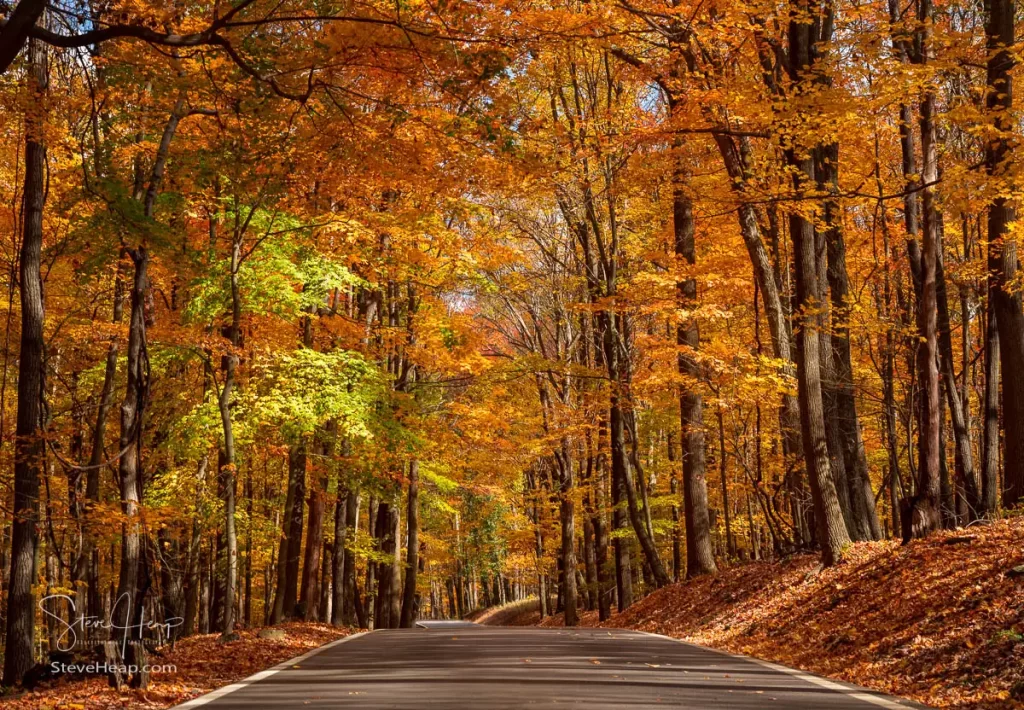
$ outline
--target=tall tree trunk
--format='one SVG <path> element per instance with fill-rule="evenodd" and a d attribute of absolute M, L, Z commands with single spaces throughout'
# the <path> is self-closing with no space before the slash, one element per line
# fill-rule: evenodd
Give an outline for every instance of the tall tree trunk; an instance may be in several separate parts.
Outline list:
<path fill-rule="evenodd" d="M 699 350 L 699 327 L 695 318 L 690 317 L 677 325 L 678 369 L 683 384 L 680 389 L 680 406 L 683 480 L 684 519 L 686 538 L 686 576 L 690 578 L 717 572 L 712 546 L 705 465 L 705 444 L 702 397 L 699 391 L 700 369 L 696 358 Z M 674 248 L 678 263 L 693 266 L 696 262 L 692 200 L 682 190 L 682 186 L 677 184 L 674 189 L 673 201 Z M 697 281 L 692 277 L 677 281 L 677 305 L 684 314 L 697 306 Z M 659 586 L 669 583 L 667 578 L 657 580 Z M 681 180 L 682 176 L 677 173 L 676 180 Z"/>
<path fill-rule="evenodd" d="M 572 460 L 569 454 L 569 445 L 567 440 L 563 438 L 561 455 L 557 464 L 560 476 L 559 496 L 561 535 L 561 556 L 562 568 L 561 593 L 564 610 L 564 624 L 568 627 L 576 626 L 578 622 L 578 606 L 576 577 L 577 563 L 575 548 L 575 519 L 574 486 Z"/>
<path fill-rule="evenodd" d="M 278 561 L 284 568 L 284 587 L 282 597 L 282 618 L 293 618 L 296 613 L 300 561 L 302 556 L 302 549 L 301 545 L 304 522 L 303 510 L 306 485 L 306 469 L 307 457 L 305 443 L 299 443 L 289 447 L 289 471 L 290 509 L 286 510 L 285 522 L 287 544 L 283 546 L 285 555 Z"/>
<path fill-rule="evenodd" d="M 584 526 L 584 553 L 586 566 L 587 610 L 600 612 L 602 604 L 601 597 L 606 591 L 602 584 L 605 580 L 605 576 L 598 566 L 604 563 L 605 554 L 602 554 L 601 564 L 598 560 L 599 531 L 600 523 L 595 527 L 595 517 L 600 515 L 597 500 L 599 499 L 595 477 L 598 471 L 593 449 L 591 436 L 589 432 L 584 435 L 584 443 L 586 463 L 585 469 L 581 462 L 580 481 L 583 488 Z"/>
<path fill-rule="evenodd" d="M 626 461 L 622 431 L 621 412 L 614 403 L 610 410 L 609 429 L 611 440 L 610 450 L 612 498 L 612 526 L 614 531 L 624 531 L 629 524 L 627 512 L 623 508 L 628 498 L 626 490 L 625 470 Z M 620 612 L 632 605 L 633 597 L 629 541 L 623 537 L 623 533 L 619 532 L 613 539 L 613 546 L 615 559 L 616 585 L 618 608 Z"/>
<path fill-rule="evenodd" d="M 402 587 L 401 532 L 401 525 L 400 506 L 397 504 L 391 507 L 390 524 L 390 536 L 393 542 L 393 553 L 390 564 L 390 588 L 388 592 L 389 610 L 388 608 L 389 628 L 399 628 L 401 616 Z"/>
<path fill-rule="evenodd" d="M 1002 372 L 1004 436 L 1004 472 L 1002 503 L 1007 508 L 1017 505 L 1024 497 L 1024 374 L 1024 313 L 1021 290 L 1012 286 L 1019 277 L 1019 265 L 1016 243 L 1008 234 L 1017 216 L 1010 200 L 1003 196 L 1006 192 L 1003 176 L 1012 172 L 1010 164 L 1014 153 L 1009 140 L 1014 132 L 1012 71 L 1016 64 L 1015 44 L 1015 0 L 989 0 L 986 27 L 988 54 L 986 107 L 992 115 L 997 134 L 987 145 L 985 159 L 987 173 L 995 183 L 994 191 L 998 196 L 993 200 L 988 212 L 988 236 L 990 247 L 990 266 L 995 282 L 993 292 Z"/>
<path fill-rule="evenodd" d="M 210 633 L 223 627 L 223 615 L 225 592 L 225 572 L 224 556 L 225 548 L 223 526 L 219 526 L 211 541 L 210 596 L 209 603 Z M 217 497 L 223 501 L 226 495 L 223 476 L 219 473 L 223 467 L 223 451 L 219 451 L 217 467 Z"/>
<path fill-rule="evenodd" d="M 409 476 L 407 506 L 407 533 L 406 572 L 402 599 L 400 628 L 411 628 L 415 623 L 417 616 L 417 579 L 419 567 L 419 463 L 416 459 L 409 463 Z"/>
<path fill-rule="evenodd" d="M 922 376 L 922 411 L 919 450 L 920 457 L 917 492 L 902 516 L 904 540 L 925 535 L 941 525 L 941 425 L 937 330 L 938 313 L 937 308 L 938 220 L 934 184 L 937 180 L 937 153 L 935 119 L 935 88 L 930 86 L 925 88 L 920 104 L 920 120 L 922 167 L 921 203 L 923 219 L 921 258 L 921 296 L 919 300 L 917 317 L 920 342 L 918 349 L 918 369 Z M 923 26 L 921 39 L 925 61 L 928 53 L 931 13 L 931 0 L 922 0 L 919 11 Z"/>
<path fill-rule="evenodd" d="M 667 438 L 667 458 L 672 468 L 669 483 L 669 492 L 672 500 L 671 511 L 673 563 L 673 582 L 679 582 L 685 574 L 682 558 L 682 532 L 680 528 L 680 508 L 679 504 L 680 496 L 678 474 L 675 468 L 676 457 L 675 453 L 676 447 L 673 432 L 669 431 Z"/>
<path fill-rule="evenodd" d="M 373 629 L 384 629 L 389 628 L 389 620 L 387 614 L 389 608 L 388 595 L 390 589 L 389 572 L 391 568 L 389 560 L 380 559 L 370 564 L 375 572 L 372 581 L 368 573 L 367 582 L 367 594 L 373 593 Z M 390 522 L 390 505 L 382 500 L 376 507 L 376 515 L 372 517 L 370 523 L 375 549 L 382 557 L 395 552 L 387 534 L 391 527 Z"/>
<path fill-rule="evenodd" d="M 44 308 L 41 269 L 41 255 L 45 199 L 46 147 L 43 141 L 43 127 L 36 118 L 26 121 L 25 179 L 24 184 L 24 221 L 20 259 L 21 338 L 19 355 L 18 400 L 15 448 L 14 483 L 14 513 L 12 525 L 11 567 L 8 583 L 3 685 L 19 684 L 34 662 L 34 623 L 36 604 L 32 588 L 36 580 L 36 559 L 38 547 L 39 503 L 39 486 L 45 454 L 42 432 L 44 412 L 43 402 L 45 382 Z M 39 40 L 30 40 L 30 88 L 37 96 L 35 105 L 42 105 L 48 85 L 47 57 L 45 47 Z"/>
<path fill-rule="evenodd" d="M 212 546 L 207 550 L 203 550 L 201 558 L 201 576 L 202 578 L 199 599 L 200 606 L 199 621 L 199 634 L 205 634 L 210 633 L 211 628 L 210 613 L 210 598 L 212 594 L 212 583 L 213 563 L 215 556 Z"/>
<path fill-rule="evenodd" d="M 180 539 L 171 535 L 167 527 L 163 527 L 158 531 L 157 548 L 160 559 L 160 579 L 163 620 L 168 620 L 173 618 L 182 619 L 183 607 L 182 609 L 184 576 L 180 573 L 182 566 L 183 558 Z M 180 629 L 169 629 L 167 641 L 173 641 L 180 633 Z"/>
<path fill-rule="evenodd" d="M 379 562 L 367 559 L 365 579 L 366 613 L 368 623 L 367 628 L 378 628 L 377 599 L 378 592 L 376 579 Z M 381 541 L 377 529 L 377 521 L 379 509 L 379 505 L 377 496 L 371 496 L 369 502 L 367 513 L 367 532 L 372 541 L 374 552 L 380 552 Z"/>
<path fill-rule="evenodd" d="M 139 515 L 139 507 L 141 500 L 141 444 L 144 416 L 148 393 L 149 367 L 146 349 L 145 292 L 147 282 L 148 254 L 144 246 L 128 252 L 134 265 L 134 273 L 129 321 L 129 338 L 127 352 L 127 378 L 125 395 L 121 407 L 120 455 L 118 467 L 122 515 L 121 563 L 114 614 L 119 624 L 133 623 L 141 612 L 144 600 L 138 595 L 142 546 Z M 141 629 L 133 629 L 132 638 L 140 638 Z"/>
<path fill-rule="evenodd" d="M 583 523 L 583 539 L 582 548 L 584 563 L 584 588 L 586 592 L 584 599 L 585 606 L 587 611 L 596 611 L 598 607 L 597 595 L 598 596 L 596 569 L 596 551 L 593 526 L 590 514 L 584 516 Z M 589 503 L 585 502 L 584 507 L 588 507 Z"/>
<path fill-rule="evenodd" d="M 333 545 L 326 540 L 324 535 L 321 554 L 321 568 L 317 585 L 318 599 L 316 614 L 312 621 L 326 622 L 330 619 L 331 596 L 332 586 L 331 582 L 333 565 L 332 559 Z M 325 512 L 325 517 L 332 514 Z"/>
<path fill-rule="evenodd" d="M 790 214 L 790 228 L 795 265 L 797 303 L 802 312 L 797 341 L 798 385 L 803 443 L 814 505 L 815 520 L 824 564 L 831 565 L 840 560 L 844 549 L 850 542 L 829 466 L 822 394 L 820 342 L 816 318 L 812 315 L 818 307 L 816 300 L 819 293 L 813 226 L 800 212 Z M 809 11 L 807 0 L 798 0 L 791 5 L 789 29 L 790 77 L 795 82 L 801 82 L 806 67 L 810 66 L 811 27 L 796 15 L 806 15 Z M 813 186 L 813 159 L 802 150 L 790 146 L 786 152 L 787 163 L 793 170 L 793 186 L 797 194 L 802 194 L 808 186 Z"/>
<path fill-rule="evenodd" d="M 201 530 L 198 519 L 193 518 L 191 525 L 191 535 L 188 553 L 188 563 L 185 593 L 185 606 L 182 636 L 189 636 L 196 633 L 202 584 L 200 580 L 201 570 Z M 205 479 L 208 462 L 208 457 L 204 456 L 199 462 L 196 479 L 201 483 Z"/>
<path fill-rule="evenodd" d="M 294 491 L 291 461 L 291 449 L 289 449 L 288 472 L 288 480 L 286 486 L 286 498 L 282 515 L 275 576 L 275 590 L 272 607 L 269 616 L 269 624 L 274 625 L 278 624 L 284 619 L 284 592 L 286 585 L 286 560 L 288 556 L 290 524 L 289 514 L 292 509 Z"/>
<path fill-rule="evenodd" d="M 827 261 L 827 278 L 831 300 L 833 326 L 831 340 L 833 373 L 836 378 L 832 387 L 835 400 L 837 430 L 850 504 L 850 536 L 856 540 L 876 540 L 882 538 L 872 490 L 856 404 L 848 317 L 852 299 L 846 262 L 846 249 L 839 206 L 835 199 L 826 199 L 824 207 L 825 237 Z M 833 142 L 823 146 L 817 151 L 816 178 L 821 188 L 832 195 L 839 193 L 838 174 L 839 150 L 838 143 Z"/>
<path fill-rule="evenodd" d="M 999 503 L 999 456 L 1000 450 L 999 429 L 1000 381 L 1000 358 L 997 318 L 994 306 L 993 285 L 990 277 L 988 302 L 987 307 L 988 321 L 986 325 L 985 346 L 985 378 L 983 440 L 981 485 L 982 489 L 982 504 L 980 514 L 990 516 L 997 511 Z"/>
<path fill-rule="evenodd" d="M 629 521 L 637 537 L 645 560 L 652 572 L 656 586 L 660 587 L 669 584 L 670 580 L 659 557 L 655 543 L 648 530 L 638 503 L 636 488 L 633 481 L 625 443 L 625 414 L 624 405 L 628 405 L 628 378 L 623 372 L 629 365 L 622 362 L 619 352 L 620 341 L 625 339 L 620 316 L 608 311 L 605 315 L 605 357 L 612 381 L 609 419 L 613 481 L 618 481 L 619 492 L 625 496 Z"/>
<path fill-rule="evenodd" d="M 345 619 L 346 623 L 351 623 L 353 618 L 360 628 L 370 628 L 370 622 L 366 604 L 362 603 L 357 581 L 357 560 L 354 552 L 345 549 L 345 592 L 346 596 Z M 359 529 L 359 509 L 360 495 L 354 491 L 350 491 L 345 501 L 348 529 L 347 537 L 354 541 Z"/>
<path fill-rule="evenodd" d="M 237 586 L 237 537 L 235 517 L 236 509 L 236 466 L 235 443 L 231 410 L 234 385 L 239 358 L 238 352 L 241 342 L 241 302 L 238 275 L 241 264 L 241 238 L 235 238 L 232 243 L 232 254 L 230 264 L 231 320 L 228 331 L 229 349 L 222 357 L 223 382 L 218 401 L 223 431 L 223 446 L 219 458 L 221 465 L 220 474 L 224 495 L 225 546 L 226 562 L 222 619 L 222 638 L 226 640 L 237 638 L 234 632 L 235 593 Z"/>
<path fill-rule="evenodd" d="M 398 537 L 400 525 L 399 511 L 396 504 L 381 502 L 378 507 L 376 529 L 383 559 L 379 564 L 377 578 L 377 596 L 375 602 L 374 629 L 397 628 L 400 620 L 400 558 L 401 548 Z"/>
<path fill-rule="evenodd" d="M 884 361 L 882 378 L 883 390 L 883 402 L 889 479 L 890 511 L 892 522 L 891 535 L 895 536 L 901 528 L 899 502 L 901 496 L 898 492 L 902 486 L 899 458 L 899 445 L 897 432 L 896 419 L 894 360 L 894 338 L 891 330 L 886 333 L 886 351 L 884 355 Z"/>
<path fill-rule="evenodd" d="M 608 620 L 611 616 L 612 595 L 615 589 L 609 574 L 608 554 L 609 544 L 609 528 L 603 512 L 604 508 L 605 496 L 603 489 L 603 456 L 599 455 L 595 457 L 595 477 L 592 482 L 591 488 L 594 498 L 594 510 L 591 515 L 591 523 L 594 529 L 595 547 L 595 559 L 598 595 L 597 596 L 599 620 Z"/>
<path fill-rule="evenodd" d="M 937 251 L 937 332 L 940 360 L 940 371 L 953 430 L 955 449 L 955 471 L 958 483 L 957 490 L 962 491 L 968 511 L 968 522 L 975 520 L 980 516 L 981 496 L 976 474 L 970 436 L 968 416 L 961 393 L 956 381 L 953 364 L 953 351 L 949 309 L 941 243 L 941 239 Z M 964 339 L 968 338 L 967 326 L 964 322 Z"/>
<path fill-rule="evenodd" d="M 330 623 L 338 627 L 343 626 L 347 623 L 346 612 L 346 592 L 347 566 L 353 563 L 346 548 L 349 527 L 348 512 L 349 507 L 348 502 L 351 492 L 346 489 L 345 484 L 339 475 L 335 507 L 333 555 L 331 572 L 332 588 L 332 595 Z M 343 448 L 345 456 L 349 455 L 348 442 L 344 441 Z"/>
<path fill-rule="evenodd" d="M 368 628 L 368 621 L 366 611 L 361 599 L 357 584 L 357 561 L 355 552 L 346 548 L 345 553 L 345 584 L 346 602 L 342 619 L 344 624 L 351 624 L 354 619 L 360 628 Z M 354 541 L 357 535 L 360 503 L 360 494 L 356 491 L 350 490 L 346 498 L 346 540 L 350 539 Z"/>
<path fill-rule="evenodd" d="M 533 492 L 532 511 L 534 534 L 534 550 L 537 575 L 540 619 L 545 618 L 551 611 L 548 606 L 548 598 L 546 586 L 546 576 L 544 566 L 544 542 L 542 526 L 541 507 L 539 500 L 541 496 L 541 488 L 537 483 L 533 474 L 528 472 L 528 484 Z M 459 564 L 457 559 L 456 586 L 461 589 L 461 581 L 458 574 Z M 459 607 L 461 616 L 462 604 L 460 600 Z"/>
<path fill-rule="evenodd" d="M 245 583 L 244 594 L 245 600 L 243 610 L 243 622 L 247 628 L 252 628 L 252 592 L 253 570 L 252 554 L 253 528 L 252 524 L 254 512 L 254 494 L 252 476 L 252 467 L 250 463 L 247 475 L 245 488 L 246 506 L 246 515 L 249 522 L 246 532 L 245 559 Z"/>
<path fill-rule="evenodd" d="M 318 610 L 317 577 L 321 564 L 321 554 L 323 543 L 323 536 L 325 501 L 323 496 L 326 483 L 322 477 L 318 483 L 314 482 L 310 487 L 307 503 L 308 513 L 308 520 L 299 599 L 299 606 L 303 619 L 309 621 L 314 619 Z M 319 442 L 318 449 L 323 445 Z"/>
<path fill-rule="evenodd" d="M 718 408 L 716 413 L 717 417 L 719 440 L 718 462 L 720 473 L 723 506 L 726 543 L 726 552 L 730 557 L 735 556 L 737 551 L 732 528 L 732 516 L 727 477 L 727 458 L 725 441 L 724 420 L 722 409 Z"/>

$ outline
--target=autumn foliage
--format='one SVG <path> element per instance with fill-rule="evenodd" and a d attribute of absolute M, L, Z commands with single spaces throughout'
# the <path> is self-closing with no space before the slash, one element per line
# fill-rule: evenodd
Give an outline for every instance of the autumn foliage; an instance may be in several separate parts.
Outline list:
<path fill-rule="evenodd" d="M 1024 495 L 1024 326 L 1016 212 L 1019 197 L 1016 4 L 1011 0 L 820 1 L 378 2 L 20 1 L 0 8 L 0 275 L 6 287 L 0 405 L 0 575 L 5 634 L 3 684 L 12 686 L 61 645 L 61 629 L 83 613 L 132 630 L 135 653 L 215 631 L 226 646 L 256 626 L 301 620 L 343 627 L 394 628 L 536 596 L 543 614 L 613 616 L 674 581 L 808 552 L 847 575 L 868 548 L 909 561 L 916 552 L 858 542 L 917 539 L 1018 515 Z M 900 600 L 936 572 L 921 564 L 886 595 Z M 109 640 L 106 627 L 80 634 L 75 653 Z M 805 612 L 833 597 L 820 581 Z M 752 650 L 781 658 L 785 639 Z M 171 627 L 138 628 L 143 617 Z"/>

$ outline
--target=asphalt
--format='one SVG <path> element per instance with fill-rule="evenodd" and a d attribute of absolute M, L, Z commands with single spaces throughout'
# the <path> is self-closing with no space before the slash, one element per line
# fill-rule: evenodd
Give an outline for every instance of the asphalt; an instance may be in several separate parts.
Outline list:
<path fill-rule="evenodd" d="M 423 708 L 489 710 L 520 708 L 671 708 L 716 709 L 791 708 L 801 710 L 923 707 L 908 702 L 743 657 L 734 656 L 655 635 L 625 630 L 509 628 L 479 626 L 464 622 L 426 622 L 419 629 L 375 631 L 342 640 L 229 687 L 179 706 L 182 710 L 201 706 L 206 710 L 268 710 L 333 708 L 379 710 L 386 708 L 418 709 Z"/>

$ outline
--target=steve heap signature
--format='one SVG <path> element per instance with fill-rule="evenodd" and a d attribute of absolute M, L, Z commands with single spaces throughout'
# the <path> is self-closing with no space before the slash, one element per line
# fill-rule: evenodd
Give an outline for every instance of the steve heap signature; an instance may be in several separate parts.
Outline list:
<path fill-rule="evenodd" d="M 132 625 L 132 600 L 126 592 L 117 598 L 109 615 L 106 619 L 93 615 L 76 614 L 76 606 L 73 598 L 65 594 L 49 595 L 40 599 L 39 607 L 46 616 L 52 618 L 61 631 L 56 640 L 57 650 L 66 652 L 74 649 L 78 641 L 78 633 L 97 629 L 110 631 L 113 638 L 115 632 L 120 632 L 122 657 L 130 638 L 141 636 L 145 630 L 161 630 L 164 635 L 169 635 L 171 630 L 184 624 L 183 617 L 172 617 L 162 622 L 145 618 L 145 607 L 140 608 L 139 622 Z M 46 601 L 66 600 L 70 610 L 69 621 L 46 608 Z"/>

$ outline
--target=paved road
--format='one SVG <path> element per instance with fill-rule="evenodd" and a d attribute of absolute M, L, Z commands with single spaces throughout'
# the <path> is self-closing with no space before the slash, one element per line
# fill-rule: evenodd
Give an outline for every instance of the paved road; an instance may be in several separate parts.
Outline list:
<path fill-rule="evenodd" d="M 372 632 L 331 644 L 291 663 L 256 675 L 228 692 L 204 696 L 182 706 L 207 710 L 269 710 L 330 708 L 380 710 L 386 708 L 491 710 L 521 708 L 660 708 L 725 709 L 772 708 L 862 710 L 881 707 L 894 708 L 916 707 L 910 703 L 744 658 L 734 657 L 658 636 L 622 630 L 506 628 L 451 623 L 416 629 Z"/>

